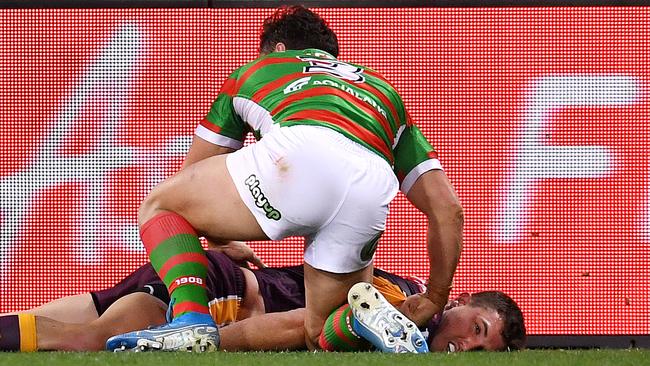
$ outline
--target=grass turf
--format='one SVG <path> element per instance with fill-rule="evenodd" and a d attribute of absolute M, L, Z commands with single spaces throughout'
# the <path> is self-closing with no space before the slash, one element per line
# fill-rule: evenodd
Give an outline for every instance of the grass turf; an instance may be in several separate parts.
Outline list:
<path fill-rule="evenodd" d="M 214 366 L 220 365 L 229 366 L 251 365 L 272 366 L 287 366 L 291 365 L 308 366 L 350 365 L 393 366 L 399 363 L 436 366 L 453 365 L 473 366 L 490 365 L 516 366 L 553 365 L 561 366 L 588 365 L 650 365 L 650 350 L 548 350 L 544 351 L 526 351 L 507 353 L 476 352 L 456 354 L 401 355 L 374 353 L 318 353 L 300 352 L 278 353 L 221 353 L 199 354 L 177 353 L 130 353 L 114 354 L 106 352 L 92 353 L 47 352 L 26 354 L 16 353 L 0 353 L 0 365 L 23 366 L 84 366 L 88 365 L 125 366 L 131 365 L 142 366 L 150 365 L 161 366 L 169 365 Z"/>

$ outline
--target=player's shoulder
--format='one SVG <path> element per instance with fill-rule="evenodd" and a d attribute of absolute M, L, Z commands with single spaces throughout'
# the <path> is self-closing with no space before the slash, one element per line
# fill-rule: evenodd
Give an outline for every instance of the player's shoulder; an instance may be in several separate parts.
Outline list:
<path fill-rule="evenodd" d="M 374 268 L 373 275 L 382 278 L 388 281 L 397 286 L 408 296 L 419 293 L 423 293 L 426 289 L 425 282 L 421 279 L 417 277 L 411 276 L 405 276 L 390 272 L 382 270 L 378 268 Z"/>
<path fill-rule="evenodd" d="M 229 74 L 228 79 L 238 79 L 238 78 L 241 74 L 243 69 L 244 69 L 250 64 L 246 64 L 236 68 Z"/>

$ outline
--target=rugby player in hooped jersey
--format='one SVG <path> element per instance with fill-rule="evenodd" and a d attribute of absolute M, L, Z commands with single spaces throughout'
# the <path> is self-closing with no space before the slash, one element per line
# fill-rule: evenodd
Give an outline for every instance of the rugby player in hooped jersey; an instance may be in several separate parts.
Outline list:
<path fill-rule="evenodd" d="M 395 309 L 380 302 L 370 308 L 356 307 L 356 331 L 377 337 L 375 345 L 386 351 L 426 352 L 426 345 L 413 323 L 422 324 L 444 308 L 462 248 L 463 209 L 431 146 L 409 116 L 397 91 L 378 73 L 368 68 L 339 61 L 337 37 L 320 17 L 302 6 L 282 7 L 264 22 L 259 58 L 235 70 L 225 82 L 206 117 L 199 125 L 182 170 L 156 187 L 143 202 L 139 211 L 140 235 L 151 261 L 168 288 L 173 302 L 173 322 L 159 328 L 116 336 L 106 346 L 110 348 L 182 350 L 212 350 L 219 346 L 218 330 L 208 313 L 205 285 L 206 261 L 198 237 L 203 236 L 214 243 L 236 240 L 279 240 L 289 236 L 305 236 L 304 261 L 306 306 L 304 324 L 307 346 L 316 350 L 325 334 L 339 334 L 331 317 L 346 301 L 347 292 L 357 282 L 371 282 L 372 261 L 379 238 L 383 232 L 389 204 L 399 188 L 428 219 L 427 246 L 431 271 L 425 294 L 409 299 L 401 309 L 408 318 L 400 317 Z M 242 148 L 246 132 L 252 132 L 260 141 Z M 381 324 L 391 323 L 391 334 L 385 338 Z M 259 332 L 272 331 L 259 324 Z"/>

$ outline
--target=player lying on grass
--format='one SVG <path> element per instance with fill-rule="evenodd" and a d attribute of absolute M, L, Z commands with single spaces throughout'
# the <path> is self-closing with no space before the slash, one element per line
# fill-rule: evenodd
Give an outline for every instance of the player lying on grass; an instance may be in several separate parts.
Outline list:
<path fill-rule="evenodd" d="M 108 338 L 113 335 L 164 323 L 169 296 L 166 288 L 150 264 L 145 264 L 115 286 L 104 290 L 61 298 L 19 314 L 0 316 L 0 349 L 28 351 L 41 350 L 62 350 L 81 351 L 102 350 Z M 207 250 L 208 264 L 207 288 L 211 299 L 209 304 L 212 317 L 221 328 L 221 349 L 229 351 L 305 349 L 304 328 L 304 274 L 302 266 L 250 270 L 236 265 L 234 261 L 222 253 Z M 449 304 L 441 315 L 437 315 L 425 324 L 431 350 L 454 352 L 479 349 L 490 350 L 519 349 L 524 344 L 525 332 L 522 314 L 515 302 L 503 293 L 495 291 L 461 295 Z M 407 314 L 411 311 L 408 305 L 425 289 L 421 280 L 401 277 L 375 268 L 374 284 L 387 300 Z M 328 319 L 328 330 L 320 339 L 321 347 L 330 350 L 347 351 L 369 349 L 368 345 L 347 328 L 351 317 L 349 308 L 345 307 Z M 276 324 L 292 324 L 277 328 Z"/>

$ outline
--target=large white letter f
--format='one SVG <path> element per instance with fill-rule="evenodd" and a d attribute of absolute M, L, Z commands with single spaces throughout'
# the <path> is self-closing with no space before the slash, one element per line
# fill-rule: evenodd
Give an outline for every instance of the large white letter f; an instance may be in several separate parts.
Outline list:
<path fill-rule="evenodd" d="M 608 148 L 601 146 L 557 146 L 544 144 L 544 133 L 553 115 L 561 109 L 573 106 L 627 106 L 638 101 L 640 96 L 640 88 L 636 79 L 630 76 L 614 75 L 578 75 L 572 76 L 560 75 L 545 77 L 535 80 L 528 89 L 523 125 L 515 150 L 514 163 L 510 171 L 504 199 L 499 205 L 493 235 L 497 242 L 514 242 L 520 239 L 527 220 L 528 208 L 538 182 L 543 179 L 554 178 L 597 178 L 606 176 L 613 170 L 614 160 Z"/>

